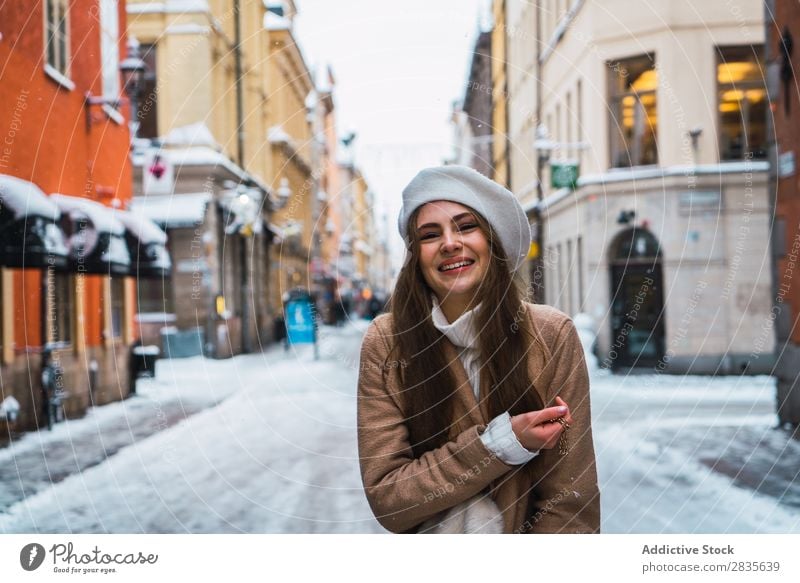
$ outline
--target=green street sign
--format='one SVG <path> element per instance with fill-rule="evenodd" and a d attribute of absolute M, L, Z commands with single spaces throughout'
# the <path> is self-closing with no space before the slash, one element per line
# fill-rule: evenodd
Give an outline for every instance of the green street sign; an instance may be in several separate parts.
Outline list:
<path fill-rule="evenodd" d="M 554 162 L 551 162 L 551 188 L 569 188 L 574 190 L 577 186 L 577 182 L 579 174 L 579 165 L 574 162 Z"/>

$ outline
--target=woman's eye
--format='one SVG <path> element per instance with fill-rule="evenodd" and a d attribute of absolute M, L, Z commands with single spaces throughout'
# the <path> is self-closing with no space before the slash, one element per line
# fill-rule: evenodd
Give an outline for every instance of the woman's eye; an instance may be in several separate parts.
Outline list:
<path fill-rule="evenodd" d="M 424 233 L 420 236 L 420 240 L 424 240 L 433 238 L 437 236 L 436 233 L 430 232 L 426 233 Z"/>
<path fill-rule="evenodd" d="M 466 223 L 459 226 L 459 230 L 464 231 L 473 229 L 477 227 L 477 224 L 471 223 Z"/>

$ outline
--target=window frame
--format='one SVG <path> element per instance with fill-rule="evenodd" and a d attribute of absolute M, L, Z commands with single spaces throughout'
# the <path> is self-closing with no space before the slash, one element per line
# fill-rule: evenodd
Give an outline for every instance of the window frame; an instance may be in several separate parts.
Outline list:
<path fill-rule="evenodd" d="M 48 268 L 44 270 L 45 276 L 45 293 L 46 297 L 45 304 L 46 308 L 44 316 L 47 320 L 45 344 L 58 348 L 67 348 L 74 345 L 76 332 L 75 319 L 76 298 L 73 273 Z M 52 285 L 49 284 L 52 276 Z"/>
<path fill-rule="evenodd" d="M 109 301 L 107 306 L 108 312 L 108 330 L 111 340 L 118 340 L 123 338 L 125 333 L 125 276 L 121 275 L 108 276 L 109 296 Z M 115 314 L 119 317 L 115 321 Z M 118 330 L 114 327 L 118 323 Z M 119 290 L 119 295 L 114 292 Z M 115 287 L 120 288 L 115 291 Z"/>
<path fill-rule="evenodd" d="M 100 48 L 102 84 L 102 93 L 105 98 L 115 99 L 119 98 L 121 85 L 119 67 L 120 63 L 119 42 L 119 0 L 99 0 Z"/>
<path fill-rule="evenodd" d="M 769 108 L 766 84 L 766 68 L 764 63 L 765 47 L 761 44 L 744 44 L 740 45 L 716 45 L 714 49 L 715 65 L 714 70 L 716 94 L 716 137 L 720 162 L 736 162 L 750 159 L 767 160 L 768 137 L 764 126 L 764 141 L 760 150 L 764 152 L 763 156 L 756 157 L 747 155 L 757 150 L 750 147 L 750 139 L 746 132 L 741 148 L 741 155 L 737 157 L 728 157 L 724 155 L 723 142 L 723 116 L 720 110 L 722 103 L 722 95 L 724 91 L 746 91 L 756 89 L 762 89 L 764 93 L 763 99 L 765 104 Z M 761 82 L 756 80 L 725 83 L 720 83 L 719 79 L 720 67 L 723 63 L 741 62 L 725 58 L 724 51 L 742 51 L 756 56 L 755 62 L 762 74 Z M 745 130 L 751 128 L 751 120 L 759 116 L 748 115 L 748 120 L 742 119 L 742 108 L 738 111 L 740 118 L 740 129 Z"/>
<path fill-rule="evenodd" d="M 43 60 L 46 73 L 57 82 L 69 89 L 74 89 L 74 85 L 70 79 L 70 64 L 71 60 L 70 45 L 70 13 L 68 0 L 43 0 Z"/>
<path fill-rule="evenodd" d="M 647 52 L 625 58 L 607 62 L 606 66 L 608 70 L 607 81 L 608 85 L 607 90 L 609 109 L 608 127 L 609 153 L 609 169 L 623 169 L 643 167 L 656 167 L 659 163 L 658 140 L 658 71 L 655 52 Z M 624 126 L 621 114 L 622 102 L 630 96 L 635 100 L 635 109 L 647 113 L 647 106 L 642 102 L 642 97 L 651 95 L 654 101 L 653 106 L 656 122 L 654 126 L 650 124 L 646 115 L 644 117 L 644 131 L 638 136 L 634 133 L 631 139 L 627 139 L 624 134 Z M 652 89 L 638 91 L 633 89 L 625 91 L 617 89 L 621 75 L 624 79 L 635 64 L 647 61 L 652 65 L 642 71 L 653 70 L 656 74 L 656 86 Z M 654 149 L 653 160 L 645 160 L 645 138 L 649 133 L 653 134 Z M 633 154 L 637 151 L 632 146 L 634 140 L 638 141 L 638 154 L 634 160 Z M 625 156 L 621 157 L 618 149 L 624 145 Z M 628 163 L 617 163 L 621 159 Z"/>

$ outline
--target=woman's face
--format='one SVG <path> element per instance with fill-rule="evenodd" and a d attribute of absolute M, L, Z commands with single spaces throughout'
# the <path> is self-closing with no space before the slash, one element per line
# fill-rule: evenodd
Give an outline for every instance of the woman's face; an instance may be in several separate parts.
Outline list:
<path fill-rule="evenodd" d="M 436 295 L 440 303 L 459 303 L 470 304 L 475 294 L 488 271 L 490 258 L 490 247 L 486 236 L 476 220 L 476 214 L 470 208 L 451 201 L 433 201 L 422 206 L 417 216 L 417 234 L 419 241 L 420 265 L 424 279 Z"/>

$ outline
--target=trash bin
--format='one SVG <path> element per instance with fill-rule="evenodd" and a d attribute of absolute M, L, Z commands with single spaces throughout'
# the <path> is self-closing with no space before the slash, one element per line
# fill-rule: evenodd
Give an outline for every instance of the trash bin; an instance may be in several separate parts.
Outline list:
<path fill-rule="evenodd" d="M 141 345 L 133 347 L 132 351 L 133 355 L 133 370 L 137 378 L 155 378 L 155 364 L 160 355 L 160 350 L 158 346 L 154 345 Z"/>
<path fill-rule="evenodd" d="M 136 394 L 136 381 L 140 378 L 155 378 L 155 364 L 160 355 L 160 350 L 158 346 L 152 345 L 143 345 L 138 341 L 131 347 L 130 358 L 130 387 L 129 394 Z"/>

